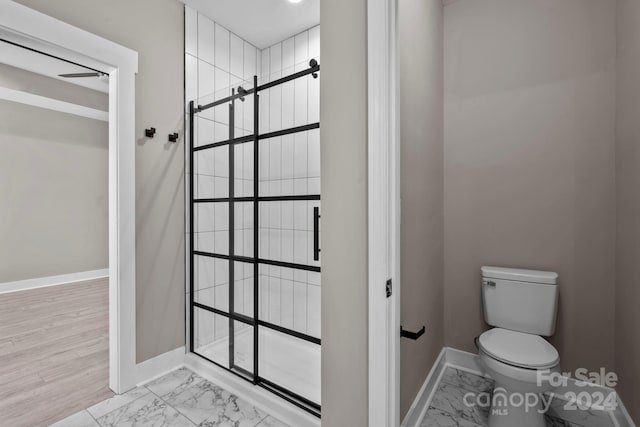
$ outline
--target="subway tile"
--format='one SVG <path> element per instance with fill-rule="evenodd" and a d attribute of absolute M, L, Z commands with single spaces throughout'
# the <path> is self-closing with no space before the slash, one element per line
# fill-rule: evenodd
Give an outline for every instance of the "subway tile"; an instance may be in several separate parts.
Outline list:
<path fill-rule="evenodd" d="M 272 138 L 269 145 L 269 180 L 277 180 L 281 179 L 282 173 L 281 175 L 282 149 L 282 145 L 281 138 Z"/>
<path fill-rule="evenodd" d="M 240 279 L 235 281 L 234 286 L 234 311 L 238 313 L 244 314 L 244 301 L 245 297 L 244 292 L 244 279 Z"/>
<path fill-rule="evenodd" d="M 309 215 L 306 201 L 295 201 L 293 208 L 293 229 L 298 230 L 307 230 L 308 218 Z"/>
<path fill-rule="evenodd" d="M 307 68 L 308 64 L 309 42 L 308 36 L 308 32 L 305 31 L 295 36 L 295 58 L 294 58 L 297 71 L 301 69 Z"/>
<path fill-rule="evenodd" d="M 290 201 L 285 201 L 281 203 L 281 228 L 285 229 L 294 230 L 294 203 L 296 202 Z"/>
<path fill-rule="evenodd" d="M 216 98 L 220 98 L 230 95 L 230 76 L 229 72 L 218 67 L 215 67 L 215 88 Z M 221 110 L 228 110 L 228 104 L 225 104 Z M 226 120 L 224 123 L 228 123 Z"/>
<path fill-rule="evenodd" d="M 216 231 L 213 236 L 214 240 L 214 248 L 213 252 L 216 253 L 228 255 L 229 251 L 229 231 Z"/>
<path fill-rule="evenodd" d="M 295 80 L 294 95 L 294 126 L 300 126 L 308 124 L 308 83 L 307 78 L 300 78 Z"/>
<path fill-rule="evenodd" d="M 215 339 L 214 330 L 214 324 L 211 320 L 213 319 L 213 315 L 205 310 L 199 309 L 195 311 L 195 333 L 196 343 L 193 345 L 197 348 L 205 346 L 212 343 Z"/>
<path fill-rule="evenodd" d="M 269 258 L 275 260 L 279 260 L 281 257 L 281 235 L 282 231 L 278 229 L 269 229 Z"/>
<path fill-rule="evenodd" d="M 286 129 L 294 127 L 294 92 L 295 84 L 294 80 L 289 82 L 285 83 L 281 86 L 281 128 Z"/>
<path fill-rule="evenodd" d="M 271 254 L 270 253 L 269 233 L 269 229 L 265 228 L 261 228 L 259 231 L 259 243 L 260 249 L 259 247 L 260 252 L 259 254 L 261 258 L 269 259 Z"/>
<path fill-rule="evenodd" d="M 276 277 L 269 277 L 269 312 L 270 322 L 277 324 L 280 324 L 281 320 L 281 279 Z"/>
<path fill-rule="evenodd" d="M 244 61 L 244 41 L 239 37 L 232 33 L 231 32 L 230 39 L 230 73 L 242 79 L 244 75 L 243 65 Z"/>
<path fill-rule="evenodd" d="M 269 117 L 269 126 L 271 131 L 274 131 L 282 129 L 282 86 L 277 86 L 270 89 Z"/>
<path fill-rule="evenodd" d="M 198 59 L 192 55 L 186 54 L 185 57 L 185 91 L 186 111 L 188 111 L 188 102 L 194 99 L 197 103 L 198 93 Z"/>
<path fill-rule="evenodd" d="M 270 71 L 270 49 L 267 48 L 262 50 L 260 55 L 261 59 L 261 80 L 263 84 L 269 81 Z"/>
<path fill-rule="evenodd" d="M 293 313 L 293 329 L 299 332 L 307 333 L 307 287 L 304 283 L 294 282 L 293 285 L 294 296 Z"/>
<path fill-rule="evenodd" d="M 277 43 L 269 48 L 270 54 L 270 68 L 269 72 L 272 76 L 282 71 L 282 43 Z"/>
<path fill-rule="evenodd" d="M 321 179 L 318 177 L 312 177 L 308 179 L 308 190 L 309 194 L 321 194 Z"/>
<path fill-rule="evenodd" d="M 260 228 L 268 228 L 269 226 L 269 203 L 267 202 L 261 202 L 259 205 L 259 224 Z"/>
<path fill-rule="evenodd" d="M 279 180 L 274 180 L 269 182 L 269 192 L 268 194 L 272 196 L 281 196 L 282 194 L 282 190 L 281 181 Z"/>
<path fill-rule="evenodd" d="M 268 202 L 269 208 L 269 228 L 276 229 L 281 229 L 281 202 Z"/>
<path fill-rule="evenodd" d="M 290 229 L 283 229 L 281 232 L 281 260 L 285 262 L 294 262 L 293 252 L 294 244 L 293 238 L 294 234 L 294 231 Z"/>
<path fill-rule="evenodd" d="M 294 274 L 293 279 L 296 282 L 307 283 L 307 271 L 303 270 L 299 270 L 295 269 L 297 270 L 293 270 Z"/>
<path fill-rule="evenodd" d="M 245 41 L 244 46 L 243 57 L 244 55 L 243 64 L 243 72 L 242 76 L 245 81 L 252 84 L 253 80 L 253 76 L 257 74 L 257 51 L 255 47 L 249 43 Z"/>
<path fill-rule="evenodd" d="M 253 245 L 254 239 L 253 230 L 244 230 L 242 231 L 243 239 L 244 251 L 243 255 L 249 257 L 253 257 L 253 252 L 254 250 Z"/>
<path fill-rule="evenodd" d="M 307 77 L 308 87 L 308 116 L 307 118 L 309 123 L 316 123 L 320 121 L 320 80 L 321 78 L 319 74 L 318 77 L 314 78 L 311 76 Z"/>
<path fill-rule="evenodd" d="M 267 181 L 261 181 L 263 182 L 259 182 L 259 195 L 262 196 L 268 195 L 269 191 L 269 182 Z"/>
<path fill-rule="evenodd" d="M 299 133 L 294 135 L 294 178 L 306 178 L 307 176 L 308 167 L 307 163 L 308 159 L 308 148 L 307 133 Z"/>
<path fill-rule="evenodd" d="M 195 146 L 200 146 L 214 142 L 215 136 L 215 123 L 212 121 L 201 117 L 197 117 L 197 123 L 196 142 Z M 209 149 L 204 151 L 210 151 Z"/>
<path fill-rule="evenodd" d="M 229 191 L 229 180 L 230 179 L 216 176 L 214 179 L 214 193 L 213 198 L 221 198 L 228 197 Z"/>
<path fill-rule="evenodd" d="M 214 153 L 209 150 L 203 150 L 195 153 L 194 158 L 195 163 L 194 166 L 194 172 L 199 175 L 205 175 L 214 176 Z"/>
<path fill-rule="evenodd" d="M 230 63 L 230 34 L 228 30 L 220 25 L 216 23 L 215 26 L 215 60 L 214 64 L 219 68 L 228 72 Z"/>
<path fill-rule="evenodd" d="M 294 37 L 290 37 L 292 38 L 287 39 L 282 42 L 282 65 L 283 75 L 291 74 L 295 63 L 295 42 Z"/>
<path fill-rule="evenodd" d="M 259 150 L 259 181 L 263 182 L 268 181 L 270 176 L 269 165 L 270 150 L 269 148 L 271 141 L 269 140 L 263 140 L 258 144 Z M 265 195 L 262 191 L 260 195 Z"/>
<path fill-rule="evenodd" d="M 270 131 L 270 108 L 269 110 L 270 103 L 270 90 L 264 90 L 259 98 L 259 127 L 260 133 L 266 133 Z"/>
<path fill-rule="evenodd" d="M 310 177 L 320 177 L 320 131 L 316 129 L 308 132 L 308 153 L 307 151 L 308 159 L 307 163 L 308 167 L 307 174 Z"/>
<path fill-rule="evenodd" d="M 198 14 L 197 21 L 198 22 L 197 29 L 198 38 L 197 49 L 197 54 L 198 58 L 207 62 L 210 64 L 214 64 L 215 60 L 214 50 L 215 42 L 215 25 L 213 21 L 201 14 Z"/>
<path fill-rule="evenodd" d="M 293 281 L 289 280 L 281 279 L 281 316 L 280 323 L 283 327 L 292 329 L 294 325 L 294 285 Z"/>
<path fill-rule="evenodd" d="M 294 262 L 301 264 L 308 264 L 308 250 L 307 231 L 294 230 Z"/>
<path fill-rule="evenodd" d="M 195 290 L 203 289 L 215 286 L 215 259 L 207 257 L 197 256 L 194 257 L 195 271 L 194 282 Z"/>
<path fill-rule="evenodd" d="M 203 203 L 199 203 L 196 208 L 196 215 L 197 219 L 194 225 L 194 230 L 196 233 L 207 232 L 215 231 L 215 219 L 214 210 L 215 208 L 213 204 Z"/>
<path fill-rule="evenodd" d="M 259 279 L 259 315 L 261 320 L 270 321 L 270 313 L 269 306 L 270 298 L 269 281 L 267 276 L 262 275 Z"/>
<path fill-rule="evenodd" d="M 307 314 L 308 318 L 307 327 L 307 334 L 317 337 L 321 337 L 321 288 L 316 286 L 307 286 L 308 300 Z"/>
<path fill-rule="evenodd" d="M 215 274 L 215 287 L 225 283 L 229 283 L 229 262 L 226 260 L 214 258 Z"/>
<path fill-rule="evenodd" d="M 197 11 L 188 6 L 185 6 L 185 52 L 191 55 L 198 56 L 198 20 Z"/>
<path fill-rule="evenodd" d="M 221 177 L 229 177 L 228 158 L 229 160 L 228 146 L 221 146 L 205 151 L 212 151 L 214 156 L 214 167 L 215 175 Z"/>
<path fill-rule="evenodd" d="M 309 59 L 313 58 L 318 59 L 320 56 L 320 26 L 318 25 L 308 30 L 308 40 L 309 48 L 308 55 Z"/>
<path fill-rule="evenodd" d="M 282 275 L 282 268 L 277 266 L 271 265 L 268 270 L 269 270 L 269 275 L 273 277 L 281 277 Z"/>
<path fill-rule="evenodd" d="M 243 156 L 244 172 L 245 172 L 243 178 L 249 180 L 253 180 L 254 162 L 254 153 L 253 149 L 255 143 L 252 142 L 243 144 L 244 148 Z"/>
<path fill-rule="evenodd" d="M 244 98 L 246 100 L 242 103 L 243 113 L 243 126 L 245 130 L 249 132 L 249 134 L 253 134 L 254 122 L 254 109 L 253 111 L 254 99 L 252 95 Z"/>
<path fill-rule="evenodd" d="M 215 123 L 214 121 L 214 128 L 215 126 L 214 132 L 215 142 L 225 141 L 229 139 L 229 127 L 227 124 L 221 123 L 216 121 Z M 212 121 L 215 117 L 212 113 L 214 112 L 211 110 Z"/>
<path fill-rule="evenodd" d="M 214 66 L 202 60 L 198 60 L 198 94 L 199 102 L 203 103 L 199 100 L 206 99 L 214 93 L 215 89 L 215 82 L 216 70 Z"/>
<path fill-rule="evenodd" d="M 321 286 L 321 273 L 317 272 L 313 272 L 309 271 L 308 273 L 307 271 L 308 283 L 311 285 L 317 286 Z"/>
<path fill-rule="evenodd" d="M 195 183 L 196 187 L 194 191 L 194 198 L 210 198 L 215 197 L 214 184 L 215 186 L 215 178 L 210 176 L 205 176 L 199 175 L 195 177 Z"/>
<path fill-rule="evenodd" d="M 294 269 L 286 268 L 282 268 L 281 273 L 281 278 L 286 280 L 290 280 L 293 281 L 294 277 Z"/>
<path fill-rule="evenodd" d="M 243 281 L 244 291 L 244 314 L 253 318 L 254 314 L 254 282 L 252 278 L 250 279 L 246 279 Z"/>
<path fill-rule="evenodd" d="M 280 195 L 295 195 L 294 188 L 294 180 L 292 179 L 288 179 L 280 181 L 281 187 Z"/>

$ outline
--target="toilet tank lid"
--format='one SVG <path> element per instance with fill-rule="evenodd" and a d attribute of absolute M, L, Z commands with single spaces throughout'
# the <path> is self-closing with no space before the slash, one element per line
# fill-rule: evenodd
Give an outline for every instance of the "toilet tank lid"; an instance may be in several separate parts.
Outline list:
<path fill-rule="evenodd" d="M 555 285 L 558 277 L 558 273 L 552 272 L 521 269 L 486 266 L 482 266 L 481 269 L 483 278 L 490 278 L 525 282 Z"/>

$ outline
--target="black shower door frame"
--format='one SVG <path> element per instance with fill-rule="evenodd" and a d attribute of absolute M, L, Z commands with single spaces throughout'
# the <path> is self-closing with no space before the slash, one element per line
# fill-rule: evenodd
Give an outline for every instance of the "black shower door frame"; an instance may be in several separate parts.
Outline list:
<path fill-rule="evenodd" d="M 190 247 L 190 329 L 189 340 L 191 352 L 216 365 L 242 378 L 267 389 L 293 404 L 319 417 L 321 408 L 319 404 L 267 379 L 259 375 L 259 340 L 258 327 L 264 327 L 321 346 L 321 339 L 259 319 L 259 268 L 261 264 L 320 273 L 320 267 L 259 258 L 259 207 L 261 202 L 296 201 L 320 201 L 320 195 L 259 196 L 259 144 L 261 140 L 319 129 L 320 122 L 259 134 L 259 92 L 310 75 L 317 78 L 320 67 L 316 60 L 311 60 L 307 69 L 259 86 L 257 76 L 253 76 L 253 88 L 247 89 L 240 87 L 232 90 L 231 95 L 208 104 L 196 106 L 193 100 L 189 102 L 189 148 L 190 158 L 189 191 L 190 204 L 189 217 Z M 194 207 L 200 203 L 227 203 L 229 207 L 229 244 L 228 255 L 195 250 L 194 225 Z M 194 198 L 195 153 L 201 151 L 223 146 L 229 146 L 229 191 L 227 198 Z M 227 312 L 194 301 L 195 256 L 200 256 L 220 259 L 229 261 L 229 308 Z M 194 312 L 196 308 L 210 312 L 227 318 L 229 322 L 229 368 L 197 352 L 194 347 Z M 229 105 L 229 139 L 194 147 L 194 129 L 195 115 L 201 112 L 225 104 Z M 253 197 L 235 197 L 234 178 L 234 146 L 253 141 Z M 235 245 L 234 205 L 239 202 L 253 202 L 253 257 L 235 255 Z M 253 264 L 253 318 L 235 312 L 234 297 L 234 262 Z M 236 321 L 253 327 L 253 373 L 247 371 L 234 363 L 234 325 Z M 234 136 L 235 102 L 248 96 L 253 96 L 253 134 L 239 137 Z M 319 209 L 314 207 L 314 260 L 319 260 Z"/>

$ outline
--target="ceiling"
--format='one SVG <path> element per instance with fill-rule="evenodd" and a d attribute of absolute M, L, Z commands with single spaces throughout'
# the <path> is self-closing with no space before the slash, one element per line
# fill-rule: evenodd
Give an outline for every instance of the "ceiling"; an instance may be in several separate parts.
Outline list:
<path fill-rule="evenodd" d="M 240 37 L 261 49 L 275 44 L 320 23 L 320 0 L 303 0 L 298 3 L 291 3 L 287 0 L 181 0 L 186 4 L 225 27 Z"/>
<path fill-rule="evenodd" d="M 21 47 L 6 42 L 0 41 L 0 62 L 8 65 L 69 83 L 74 84 L 105 93 L 108 93 L 109 87 L 107 79 L 100 79 L 96 77 L 66 78 L 59 77 L 59 74 L 76 73 L 92 72 L 93 70 L 55 58 Z"/>

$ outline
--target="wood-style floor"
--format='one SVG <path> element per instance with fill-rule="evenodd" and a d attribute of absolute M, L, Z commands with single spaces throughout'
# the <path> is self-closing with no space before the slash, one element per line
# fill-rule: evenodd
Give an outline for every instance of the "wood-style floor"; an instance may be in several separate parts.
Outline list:
<path fill-rule="evenodd" d="M 0 294 L 0 426 L 25 427 L 46 426 L 114 395 L 108 388 L 108 278 L 4 294 Z"/>

